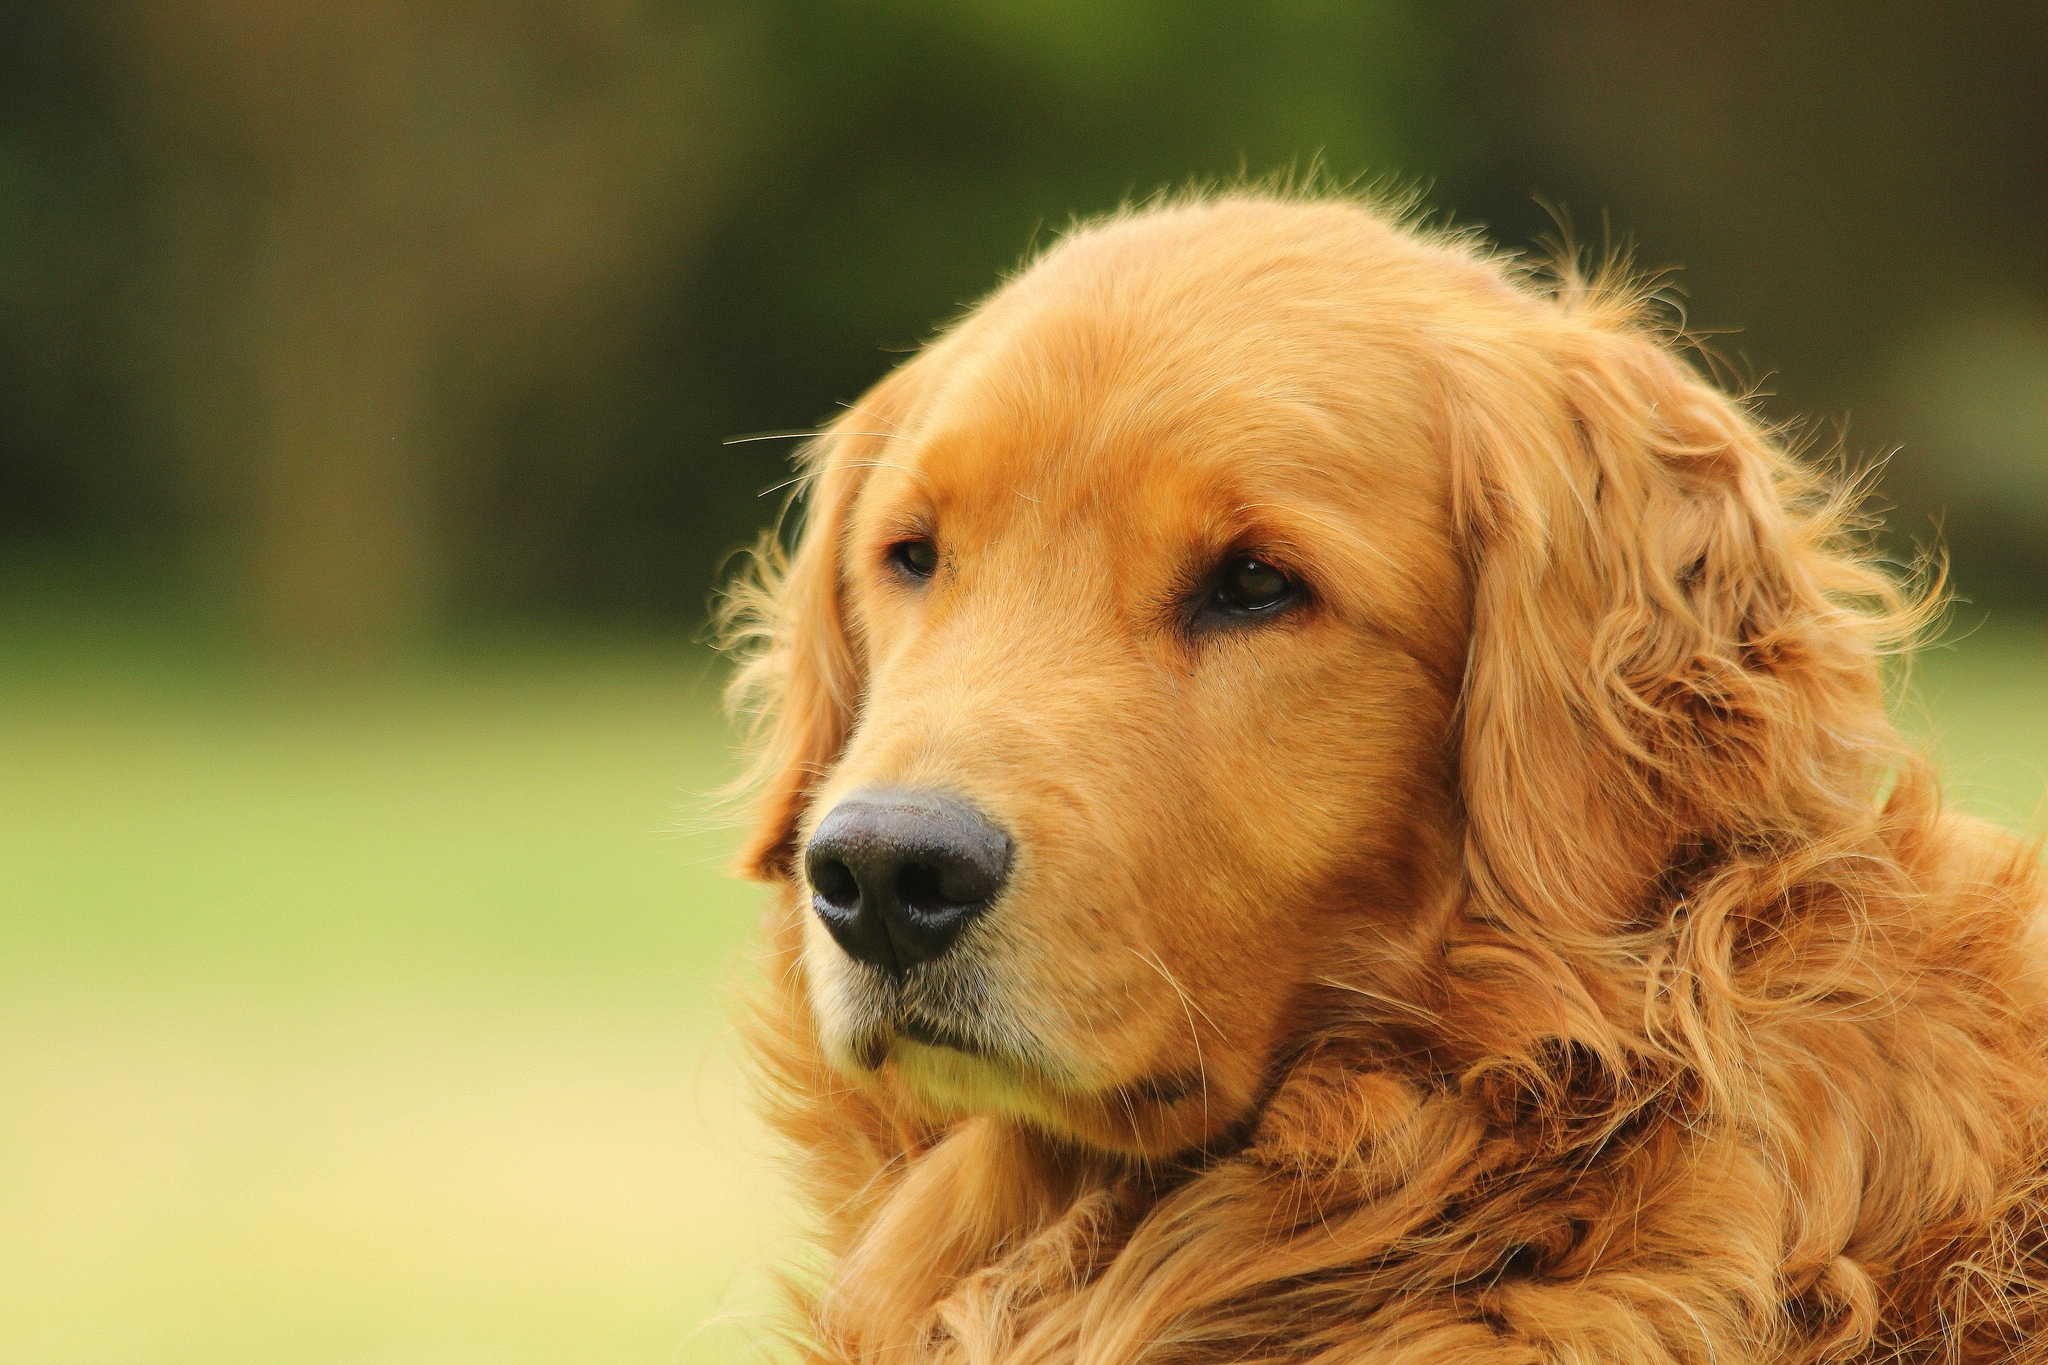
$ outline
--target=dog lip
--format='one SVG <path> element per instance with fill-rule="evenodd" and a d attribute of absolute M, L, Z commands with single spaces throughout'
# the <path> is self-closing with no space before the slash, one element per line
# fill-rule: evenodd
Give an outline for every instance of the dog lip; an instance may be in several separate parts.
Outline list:
<path fill-rule="evenodd" d="M 878 1071 L 886 1060 L 890 1038 L 886 1031 L 876 1030 L 863 1035 L 851 1050 L 862 1068 L 869 1072 Z"/>
<path fill-rule="evenodd" d="M 896 1032 L 910 1040 L 928 1046 L 950 1049 L 974 1057 L 986 1056 L 985 1049 L 964 1035 L 945 1026 L 916 1015 L 906 1015 L 896 1023 Z"/>

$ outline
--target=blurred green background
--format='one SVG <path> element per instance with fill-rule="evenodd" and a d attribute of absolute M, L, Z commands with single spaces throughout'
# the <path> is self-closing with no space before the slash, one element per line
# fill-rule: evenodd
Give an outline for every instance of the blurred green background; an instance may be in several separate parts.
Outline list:
<path fill-rule="evenodd" d="M 697 641 L 716 566 L 774 515 L 788 443 L 724 439 L 821 421 L 1070 220 L 1167 185 L 1296 167 L 1420 188 L 1439 213 L 1522 247 L 1553 227 L 1539 194 L 1571 211 L 1582 239 L 1634 239 L 1644 266 L 1681 266 L 1690 324 L 1814 442 L 1877 460 L 1896 553 L 1939 536 L 1966 601 L 1901 706 L 1948 760 L 1960 804 L 2038 824 L 2048 723 L 2048 7 L 2017 3 L 1402 3 L 1007 0 L 360 0 L 0 2 L 0 1360 L 12 1365 L 733 1361 L 765 1343 L 766 1265 L 793 1253 L 788 1213 L 723 1036 L 719 983 L 741 975 L 754 891 L 721 875 L 729 837 L 707 795 L 731 774 L 717 663 Z"/>

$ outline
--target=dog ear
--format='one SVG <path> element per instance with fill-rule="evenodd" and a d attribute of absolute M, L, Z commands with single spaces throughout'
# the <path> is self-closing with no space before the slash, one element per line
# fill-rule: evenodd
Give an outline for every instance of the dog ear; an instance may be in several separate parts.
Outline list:
<path fill-rule="evenodd" d="M 1741 848 L 1783 847 L 1868 821 L 1878 774 L 1897 750 L 1883 705 L 1877 654 L 1912 621 L 1896 586 L 1840 547 L 1851 499 L 1803 471 L 1758 422 L 1639 327 L 1623 304 L 1547 304 L 1539 340 L 1462 359 L 1451 406 L 1455 509 L 1471 568 L 1473 627 L 1462 706 L 1461 785 L 1468 818 L 1467 866 L 1477 914 L 1561 947 L 1604 939 L 1666 911 L 1692 869 Z"/>
<path fill-rule="evenodd" d="M 899 433 L 913 400 L 919 361 L 911 361 L 884 379 L 807 448 L 798 462 L 804 488 L 802 529 L 795 552 L 785 555 L 772 532 L 764 538 L 750 569 L 728 588 L 721 609 L 723 643 L 743 661 L 728 690 L 729 705 L 749 720 L 755 755 L 738 789 L 752 797 L 752 828 L 736 857 L 740 874 L 768 881 L 792 876 L 796 836 L 816 783 L 839 757 L 857 715 L 866 676 L 863 645 L 846 614 L 843 548 L 853 506 L 869 471 Z"/>

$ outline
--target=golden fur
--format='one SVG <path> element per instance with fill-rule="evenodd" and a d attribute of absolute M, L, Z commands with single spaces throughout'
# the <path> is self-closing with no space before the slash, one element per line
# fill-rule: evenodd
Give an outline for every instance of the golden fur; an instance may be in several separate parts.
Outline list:
<path fill-rule="evenodd" d="M 802 543 L 739 595 L 740 693 L 759 720 L 757 823 L 744 863 L 775 888 L 752 1030 L 769 1102 L 819 1216 L 830 1268 L 802 1298 L 804 1359 L 901 1365 L 1199 1365 L 1219 1362 L 2048 1360 L 2048 1228 L 2043 1228 L 2044 990 L 2035 926 L 2044 895 L 2033 850 L 1940 808 L 1935 782 L 1886 719 L 1880 660 L 1918 625 L 1918 607 L 1847 544 L 1848 496 L 1801 470 L 1770 431 L 1677 359 L 1634 292 L 1564 272 L 1548 285 L 1459 238 L 1416 230 L 1360 205 L 1239 192 L 1132 213 L 1077 231 L 857 402 L 814 446 Z M 985 1059 L 904 1039 L 809 911 L 795 852 L 841 795 L 875 785 L 958 792 L 1012 832 L 1017 863 L 1005 895 L 912 995 L 970 1018 Z M 1192 633 L 1176 604 L 1223 555 L 1254 551 L 1308 585 L 1305 604 L 1257 627 Z M 885 570 L 890 546 L 916 535 L 940 546 L 941 569 L 922 589 Z"/>

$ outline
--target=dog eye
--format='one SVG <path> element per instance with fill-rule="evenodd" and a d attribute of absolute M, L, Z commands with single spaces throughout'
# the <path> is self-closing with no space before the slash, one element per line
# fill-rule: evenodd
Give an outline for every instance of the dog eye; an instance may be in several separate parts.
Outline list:
<path fill-rule="evenodd" d="M 890 561 L 903 573 L 917 579 L 929 579 L 938 568 L 939 556 L 935 543 L 926 539 L 916 539 L 902 542 L 892 547 L 889 553 Z"/>
<path fill-rule="evenodd" d="M 1218 579 L 1214 600 L 1215 607 L 1241 613 L 1258 613 L 1270 611 L 1294 600 L 1298 593 L 1297 585 L 1281 570 L 1261 560 L 1247 556 L 1234 559 L 1226 564 Z"/>

